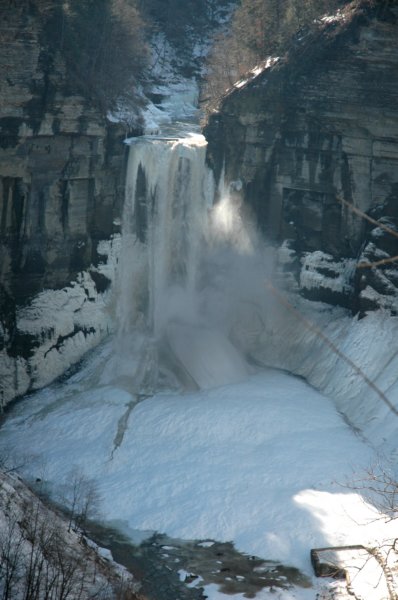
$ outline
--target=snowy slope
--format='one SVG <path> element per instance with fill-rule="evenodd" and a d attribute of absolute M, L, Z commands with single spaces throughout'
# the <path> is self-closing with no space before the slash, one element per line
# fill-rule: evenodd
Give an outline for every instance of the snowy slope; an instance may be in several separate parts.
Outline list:
<path fill-rule="evenodd" d="M 342 309 L 319 303 L 309 302 L 296 296 L 283 296 L 290 304 L 290 309 L 280 302 L 280 297 L 274 297 L 270 292 L 268 300 L 268 310 L 263 328 L 252 345 L 251 353 L 259 361 L 267 365 L 285 369 L 304 377 L 309 383 L 333 399 L 337 407 L 373 444 L 381 452 L 388 456 L 397 452 L 396 432 L 398 424 L 398 415 L 391 410 L 389 405 L 398 410 L 398 318 L 382 311 L 372 312 L 361 320 Z M 309 327 L 308 323 L 321 331 L 336 348 L 332 349 L 318 333 Z M 369 382 L 375 385 L 381 394 L 376 391 Z M 353 362 L 360 371 L 354 369 Z"/>
<path fill-rule="evenodd" d="M 124 530 L 157 530 L 179 538 L 233 540 L 239 550 L 296 566 L 310 575 L 309 552 L 311 548 L 331 545 L 380 543 L 398 534 L 398 526 L 377 520 L 378 512 L 345 484 L 358 477 L 375 457 L 374 451 L 348 427 L 330 400 L 297 378 L 272 370 L 249 377 L 245 382 L 183 395 L 162 393 L 134 405 L 135 399 L 128 391 L 112 386 L 85 389 L 103 366 L 97 354 L 93 363 L 64 386 L 55 386 L 38 393 L 27 403 L 16 405 L 0 433 L 0 451 L 10 447 L 14 455 L 23 454 L 27 446 L 36 452 L 38 464 L 45 460 L 45 478 L 57 489 L 71 465 L 77 465 L 96 479 L 101 497 L 104 520 L 124 525 Z M 35 477 L 35 464 L 26 467 L 26 475 Z M 102 360 L 107 362 L 109 349 L 104 348 Z"/>

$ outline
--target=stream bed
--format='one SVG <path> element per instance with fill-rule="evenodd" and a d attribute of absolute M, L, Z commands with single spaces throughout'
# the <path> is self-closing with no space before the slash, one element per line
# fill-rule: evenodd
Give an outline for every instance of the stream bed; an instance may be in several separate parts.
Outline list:
<path fill-rule="evenodd" d="M 238 552 L 232 542 L 219 542 L 212 540 L 184 540 L 171 538 L 163 534 L 155 533 L 141 543 L 136 545 L 118 531 L 92 522 L 88 529 L 90 535 L 102 546 L 110 550 L 114 559 L 129 569 L 141 584 L 141 591 L 148 600 L 203 600 L 208 597 L 203 586 L 215 585 L 222 594 L 229 595 L 242 594 L 246 598 L 255 598 L 258 592 L 265 589 L 270 591 L 280 589 L 286 590 L 294 586 L 308 588 L 312 586 L 311 580 L 294 567 L 287 567 L 277 562 Z"/>

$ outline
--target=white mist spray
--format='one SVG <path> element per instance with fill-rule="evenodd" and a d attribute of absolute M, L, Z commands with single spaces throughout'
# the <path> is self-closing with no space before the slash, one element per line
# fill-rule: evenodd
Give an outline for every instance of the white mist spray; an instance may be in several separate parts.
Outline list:
<path fill-rule="evenodd" d="M 259 233 L 253 216 L 243 201 L 242 185 L 239 180 L 226 185 L 223 172 L 219 186 L 219 200 L 210 213 L 206 244 L 202 260 L 202 279 L 201 304 L 203 313 L 209 326 L 216 327 L 224 333 L 245 356 L 250 355 L 265 330 L 265 320 L 268 304 L 264 282 L 273 269 L 275 251 L 266 245 L 263 238 Z"/>

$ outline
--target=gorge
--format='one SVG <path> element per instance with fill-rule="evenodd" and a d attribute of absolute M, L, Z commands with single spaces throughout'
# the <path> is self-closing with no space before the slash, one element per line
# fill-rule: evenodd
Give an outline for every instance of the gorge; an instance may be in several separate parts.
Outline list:
<path fill-rule="evenodd" d="M 175 538 L 206 544 L 233 541 L 240 551 L 295 567 L 310 577 L 309 549 L 316 547 L 357 544 L 382 546 L 398 536 L 395 523 L 376 523 L 380 513 L 351 486 L 378 459 L 395 473 L 398 384 L 397 253 L 398 128 L 398 4 L 363 1 L 352 3 L 295 37 L 287 54 L 258 67 L 227 92 L 204 129 L 205 138 L 185 124 L 147 136 L 138 120 L 128 135 L 124 125 L 99 116 L 80 96 L 54 96 L 49 110 L 45 75 L 37 83 L 43 103 L 33 126 L 28 108 L 38 103 L 23 87 L 23 70 L 39 65 L 37 39 L 28 36 L 33 49 L 21 59 L 19 42 L 26 51 L 27 39 L 15 37 L 8 57 L 20 56 L 19 75 L 0 96 L 10 115 L 1 118 L 0 171 L 2 242 L 1 299 L 2 345 L 0 362 L 2 406 L 10 405 L 0 432 L 0 448 L 18 458 L 29 448 L 33 459 L 22 472 L 29 479 L 41 478 L 55 496 L 72 464 L 94 478 L 99 490 L 104 521 L 134 538 L 159 531 Z M 312 581 L 311 585 L 277 586 L 279 597 L 305 599 L 329 592 Z M 379 576 L 377 590 L 357 584 L 365 598 L 388 598 L 385 581 Z M 225 595 L 197 576 L 195 586 L 214 599 Z M 271 598 L 272 586 L 258 590 L 257 598 Z M 71 365 L 78 363 L 77 369 L 57 380 Z"/>

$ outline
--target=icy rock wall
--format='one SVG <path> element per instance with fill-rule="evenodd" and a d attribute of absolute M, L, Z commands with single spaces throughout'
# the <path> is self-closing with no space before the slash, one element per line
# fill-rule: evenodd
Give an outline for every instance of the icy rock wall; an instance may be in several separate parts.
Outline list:
<path fill-rule="evenodd" d="M 390 263 L 371 269 L 355 270 L 357 262 L 375 262 L 398 254 L 398 240 L 383 230 L 379 230 L 338 201 L 339 197 L 397 231 L 398 221 L 398 109 L 396 101 L 398 93 L 398 6 L 396 1 L 378 6 L 364 0 L 321 22 L 316 30 L 296 37 L 286 55 L 230 90 L 220 103 L 219 111 L 212 116 L 205 131 L 208 142 L 208 159 L 218 176 L 224 167 L 227 180 L 240 180 L 246 203 L 253 207 L 261 228 L 274 243 L 281 244 L 290 257 L 285 264 L 286 280 L 306 298 L 340 305 L 362 313 L 382 307 L 397 315 L 398 275 L 396 264 Z"/>
<path fill-rule="evenodd" d="M 103 241 L 110 241 L 120 230 L 119 222 L 123 205 L 126 149 L 122 143 L 126 131 L 118 124 L 109 122 L 92 106 L 65 86 L 63 61 L 48 52 L 43 36 L 46 12 L 44 0 L 40 12 L 30 3 L 1 3 L 0 31 L 2 42 L 0 58 L 0 77 L 2 82 L 0 95 L 0 408 L 16 396 L 49 381 L 79 359 L 83 353 L 103 336 L 108 327 L 106 316 L 101 316 L 100 306 L 104 305 L 107 289 L 111 283 L 114 262 L 98 251 Z"/>
<path fill-rule="evenodd" d="M 96 267 L 92 266 L 90 271 L 82 271 L 67 285 L 60 289 L 46 289 L 35 295 L 23 306 L 16 306 L 12 330 L 1 326 L 0 333 L 3 337 L 4 345 L 0 353 L 0 407 L 3 407 L 14 398 L 32 390 L 38 389 L 48 384 L 74 364 L 89 350 L 95 347 L 114 327 L 111 306 L 113 297 L 111 289 L 115 279 L 120 243 L 120 236 L 116 236 L 113 240 L 100 242 L 98 250 L 102 257 L 103 262 Z M 99 292 L 97 281 L 108 281 L 110 288 Z"/>

